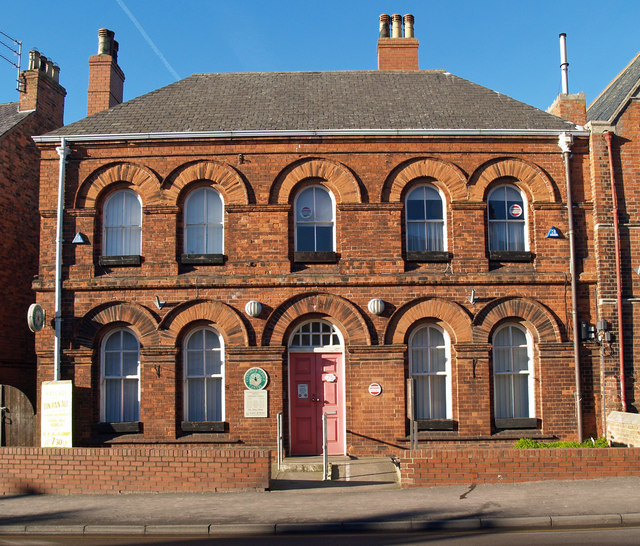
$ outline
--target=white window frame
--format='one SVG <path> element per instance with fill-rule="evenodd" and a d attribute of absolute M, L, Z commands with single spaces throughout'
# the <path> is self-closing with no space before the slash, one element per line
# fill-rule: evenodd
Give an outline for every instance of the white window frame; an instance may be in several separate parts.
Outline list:
<path fill-rule="evenodd" d="M 207 190 L 213 192 L 220 198 L 221 206 L 221 219 L 214 224 L 222 226 L 221 243 L 221 251 L 218 253 L 223 255 L 224 251 L 225 233 L 224 216 L 225 207 L 224 198 L 222 194 L 214 188 L 207 186 L 200 186 L 189 192 L 184 202 L 183 242 L 184 246 L 184 252 L 187 253 L 188 245 L 187 247 L 188 226 L 203 226 L 205 235 L 204 242 L 204 248 L 202 252 L 192 252 L 188 254 L 212 254 L 206 252 L 207 242 L 207 226 L 212 225 L 212 223 L 206 223 L 207 202 L 205 197 L 205 221 L 202 223 L 190 223 L 187 214 L 189 200 L 191 199 L 193 195 L 200 191 L 204 192 L 206 197 Z"/>
<path fill-rule="evenodd" d="M 140 343 L 138 337 L 131 329 L 125 327 L 115 329 L 107 334 L 103 339 L 101 345 L 101 421 L 106 423 L 107 415 L 107 405 L 106 386 L 107 380 L 119 380 L 121 393 L 120 421 L 108 421 L 111 422 L 123 422 L 124 404 L 124 384 L 125 380 L 137 380 L 137 406 L 138 419 L 135 421 L 140 421 L 140 403 L 141 399 L 140 376 Z M 116 334 L 122 336 L 123 331 L 133 336 L 136 341 L 137 347 L 137 373 L 133 375 L 106 376 L 105 369 L 106 355 L 105 357 L 107 341 Z M 120 366 L 122 370 L 122 342 L 121 340 L 120 359 Z"/>
<path fill-rule="evenodd" d="M 184 404 L 183 413 L 185 421 L 190 422 L 210 422 L 208 421 L 194 421 L 189 418 L 189 379 L 204 379 L 206 384 L 207 380 L 215 379 L 220 381 L 220 390 L 221 396 L 220 405 L 221 416 L 220 420 L 214 422 L 224 422 L 226 418 L 225 398 L 225 348 L 223 336 L 214 328 L 210 326 L 195 327 L 189 332 L 185 338 L 183 349 L 183 392 Z M 203 375 L 194 375 L 188 376 L 188 345 L 191 338 L 197 333 L 208 330 L 216 335 L 219 341 L 220 347 L 215 351 L 219 351 L 221 365 L 219 374 L 213 374 L 207 375 L 203 370 Z M 205 388 L 205 403 L 204 414 L 207 414 L 206 386 Z M 205 349 L 203 346 L 203 363 L 205 356 Z"/>
<path fill-rule="evenodd" d="M 294 202 L 293 210 L 294 220 L 294 247 L 296 252 L 299 252 L 298 239 L 298 223 L 315 225 L 323 224 L 321 225 L 327 224 L 327 222 L 318 222 L 314 221 L 306 222 L 299 222 L 298 219 L 297 209 L 299 197 L 306 191 L 312 189 L 319 189 L 327 193 L 331 199 L 332 211 L 332 218 L 331 222 L 332 232 L 332 247 L 329 252 L 336 252 L 336 203 L 334 195 L 329 189 L 322 185 L 318 184 L 314 184 L 303 188 L 297 193 Z M 318 252 L 316 244 L 314 240 L 314 246 L 315 250 L 306 252 Z"/>
<path fill-rule="evenodd" d="M 451 344 L 449 335 L 445 329 L 433 322 L 427 322 L 417 325 L 413 330 L 409 338 L 409 375 L 412 379 L 416 376 L 445 376 L 446 415 L 445 419 L 452 420 L 452 390 L 451 367 Z M 442 335 L 444 340 L 445 358 L 445 371 L 432 373 L 426 372 L 413 372 L 413 349 L 416 348 L 414 339 L 423 328 L 433 328 L 439 331 Z M 417 385 L 414 391 L 414 398 L 416 395 Z M 428 349 L 432 347 L 418 347 L 424 349 Z M 415 406 L 416 400 L 414 400 L 414 411 L 416 410 Z"/>
<path fill-rule="evenodd" d="M 527 368 L 518 372 L 513 372 L 513 348 L 517 346 L 513 345 L 511 332 L 509 333 L 510 343 L 509 347 L 510 349 L 509 359 L 511 371 L 501 372 L 496 372 L 496 365 L 495 360 L 497 354 L 493 351 L 492 359 L 493 375 L 494 401 L 494 414 L 497 419 L 516 419 L 524 417 L 503 416 L 499 416 L 498 413 L 496 390 L 496 382 L 495 380 L 497 375 L 507 375 L 511 376 L 522 375 L 527 375 L 528 409 L 528 414 L 525 418 L 535 418 L 535 397 L 534 382 L 533 355 L 532 351 L 533 345 L 531 336 L 528 330 L 516 322 L 508 322 L 500 325 L 495 331 L 492 337 L 492 346 L 496 348 L 495 341 L 496 337 L 503 329 L 510 328 L 514 328 L 521 331 L 525 335 L 527 354 Z M 515 395 L 512 382 L 511 391 L 512 399 Z M 516 347 L 523 347 L 523 345 L 519 345 Z M 512 400 L 512 408 L 514 405 Z"/>
<path fill-rule="evenodd" d="M 528 202 L 525 194 L 518 186 L 513 183 L 506 182 L 498 185 L 491 190 L 487 197 L 487 232 L 489 251 L 504 252 L 520 252 L 516 250 L 511 249 L 501 250 L 493 248 L 493 241 L 491 237 L 491 223 L 500 223 L 508 225 L 510 223 L 522 223 L 523 229 L 524 249 L 520 251 L 529 252 L 529 239 Z M 502 220 L 492 220 L 490 217 L 490 208 L 489 203 L 493 194 L 506 187 L 513 189 L 518 192 L 522 200 L 523 213 L 523 219 L 508 220 L 508 217 Z"/>
<path fill-rule="evenodd" d="M 291 352 L 307 352 L 336 353 L 343 352 L 344 342 L 342 335 L 339 329 L 335 327 L 332 323 L 326 320 L 316 318 L 301 323 L 295 330 L 289 339 L 289 348 Z M 321 324 L 330 328 L 330 341 L 338 340 L 338 344 L 332 343 L 327 345 L 319 344 L 315 345 L 312 343 L 313 339 L 313 335 L 320 335 L 320 342 L 323 336 L 328 334 L 323 334 L 313 326 Z M 305 339 L 301 337 L 307 333 L 302 331 L 310 326 L 309 344 L 294 344 L 296 337 L 300 334 L 300 339 Z"/>
<path fill-rule="evenodd" d="M 424 182 L 426 183 L 420 183 L 411 188 L 406 195 L 404 204 L 405 208 L 405 230 L 406 234 L 405 241 L 407 251 L 414 252 L 431 252 L 425 248 L 426 249 L 413 250 L 409 249 L 409 223 L 418 223 L 422 224 L 435 223 L 442 223 L 442 249 L 437 251 L 448 251 L 447 224 L 447 219 L 446 200 L 444 195 L 439 187 L 432 183 Z M 442 206 L 442 219 L 438 220 L 431 220 L 427 218 L 424 220 L 409 220 L 408 213 L 408 203 L 410 195 L 415 191 L 424 187 L 425 187 L 435 190 L 438 194 L 440 198 Z"/>
<path fill-rule="evenodd" d="M 101 250 L 103 256 L 137 256 L 141 255 L 142 247 L 142 202 L 140 196 L 134 191 L 124 187 L 113 192 L 105 199 L 102 209 L 102 246 Z M 111 201 L 119 194 L 126 194 L 135 196 L 139 207 L 140 222 L 137 224 L 127 224 L 123 221 L 123 224 L 118 226 L 116 225 L 113 226 L 107 225 L 107 209 Z M 137 228 L 138 232 L 137 251 L 132 254 L 107 254 L 108 240 L 107 231 L 111 228 L 123 228 L 123 234 L 125 229 Z M 123 212 L 123 219 L 124 221 L 124 210 Z"/>

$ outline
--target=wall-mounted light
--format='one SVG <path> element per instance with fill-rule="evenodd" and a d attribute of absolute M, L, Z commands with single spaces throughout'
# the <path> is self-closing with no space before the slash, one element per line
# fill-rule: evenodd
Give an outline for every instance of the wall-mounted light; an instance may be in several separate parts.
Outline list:
<path fill-rule="evenodd" d="M 159 296 L 156 295 L 155 298 L 155 303 L 156 307 L 160 310 L 163 308 L 166 303 L 166 301 L 164 301 L 160 300 Z"/>
<path fill-rule="evenodd" d="M 378 298 L 373 298 L 368 303 L 368 308 L 369 312 L 375 315 L 380 315 L 384 312 L 385 306 L 384 301 Z"/>
<path fill-rule="evenodd" d="M 253 318 L 257 317 L 261 314 L 262 310 L 262 305 L 260 302 L 254 300 L 248 301 L 245 306 L 245 310 L 246 314 Z"/>

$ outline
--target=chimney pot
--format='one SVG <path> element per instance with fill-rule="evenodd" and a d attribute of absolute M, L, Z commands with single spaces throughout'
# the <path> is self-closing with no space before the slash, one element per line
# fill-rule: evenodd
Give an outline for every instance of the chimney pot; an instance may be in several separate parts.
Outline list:
<path fill-rule="evenodd" d="M 29 52 L 29 64 L 28 69 L 31 70 L 38 70 L 40 66 L 40 54 L 38 51 L 32 50 L 30 51 Z"/>
<path fill-rule="evenodd" d="M 114 38 L 114 32 L 104 28 L 98 30 L 99 37 L 98 54 L 112 55 Z"/>
<path fill-rule="evenodd" d="M 399 14 L 392 14 L 392 38 L 402 38 L 402 16 Z"/>
<path fill-rule="evenodd" d="M 379 17 L 379 22 L 380 38 L 389 38 L 389 30 L 390 16 L 387 14 L 381 14 Z"/>
<path fill-rule="evenodd" d="M 404 38 L 414 38 L 414 16 L 411 14 L 405 14 L 404 17 Z"/>
<path fill-rule="evenodd" d="M 90 57 L 89 62 L 89 77 L 88 106 L 87 111 L 89 115 L 105 110 L 123 102 L 123 86 L 125 77 L 117 62 L 118 44 L 114 38 L 116 34 L 112 31 L 104 28 L 98 30 L 98 54 Z"/>

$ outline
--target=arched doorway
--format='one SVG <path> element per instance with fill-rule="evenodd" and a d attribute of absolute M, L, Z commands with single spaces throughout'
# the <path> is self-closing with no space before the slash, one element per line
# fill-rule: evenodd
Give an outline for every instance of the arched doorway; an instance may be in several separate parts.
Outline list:
<path fill-rule="evenodd" d="M 301 324 L 294 332 L 289 341 L 289 411 L 290 451 L 291 455 L 317 455 L 322 453 L 322 417 L 326 415 L 327 425 L 327 450 L 330 455 L 345 455 L 345 433 L 344 344 L 340 334 L 333 324 L 324 320 L 315 319 Z"/>
<path fill-rule="evenodd" d="M 14 386 L 0 384 L 0 446 L 34 446 L 35 417 L 33 407 L 27 396 L 20 390 Z"/>

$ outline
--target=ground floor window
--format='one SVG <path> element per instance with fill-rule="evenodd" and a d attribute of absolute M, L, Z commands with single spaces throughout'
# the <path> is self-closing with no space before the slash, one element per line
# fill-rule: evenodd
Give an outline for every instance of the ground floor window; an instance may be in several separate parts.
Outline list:
<path fill-rule="evenodd" d="M 224 354 L 223 341 L 219 333 L 211 327 L 197 328 L 190 333 L 186 339 L 184 353 L 184 366 L 185 420 L 191 422 L 206 421 L 211 422 L 224 420 Z"/>
<path fill-rule="evenodd" d="M 449 341 L 445 331 L 432 323 L 418 327 L 412 334 L 409 343 L 409 360 L 410 376 L 414 381 L 414 400 L 415 418 L 418 420 L 451 419 L 451 382 Z"/>
<path fill-rule="evenodd" d="M 140 395 L 140 360 L 139 355 L 140 351 L 138 339 L 131 331 L 125 328 L 121 328 L 113 331 L 106 336 L 102 345 L 102 390 L 102 421 L 114 423 L 139 421 Z"/>

